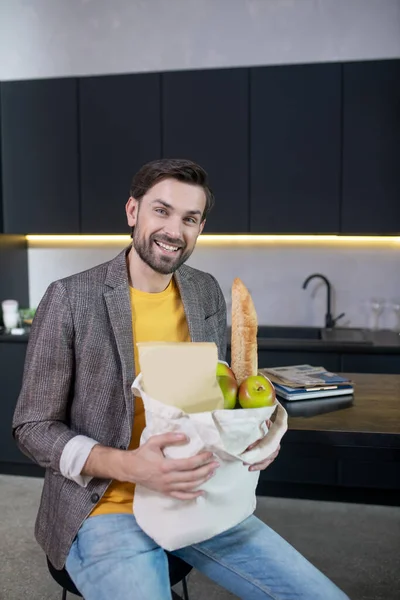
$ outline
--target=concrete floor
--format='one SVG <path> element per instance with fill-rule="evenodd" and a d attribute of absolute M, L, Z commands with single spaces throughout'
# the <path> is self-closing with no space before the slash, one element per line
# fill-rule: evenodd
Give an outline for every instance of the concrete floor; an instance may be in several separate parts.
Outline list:
<path fill-rule="evenodd" d="M 351 600 L 400 600 L 400 508 L 273 498 L 258 498 L 257 515 L 286 539 L 348 594 Z M 61 600 L 60 589 L 48 573 L 43 553 L 34 540 L 33 528 L 42 485 L 42 479 L 26 478 L 0 475 L 0 600 Z M 189 591 L 191 600 L 228 600 L 235 597 L 197 572 L 192 572 L 189 578 Z"/>

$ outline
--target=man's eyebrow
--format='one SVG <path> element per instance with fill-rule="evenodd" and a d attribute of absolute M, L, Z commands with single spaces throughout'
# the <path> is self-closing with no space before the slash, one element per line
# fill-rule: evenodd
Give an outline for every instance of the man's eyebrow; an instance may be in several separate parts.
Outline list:
<path fill-rule="evenodd" d="M 152 202 L 151 200 L 151 204 L 160 204 L 166 208 L 173 209 L 172 205 L 171 205 L 167 202 L 161 199 L 154 199 Z M 202 212 L 199 210 L 189 210 L 185 212 L 187 213 L 185 214 L 196 215 L 202 215 Z"/>
<path fill-rule="evenodd" d="M 163 205 L 164 207 L 172 209 L 173 208 L 170 204 L 165 201 L 161 199 L 153 199 L 155 200 L 151 201 L 151 204 L 155 204 L 157 203 Z"/>

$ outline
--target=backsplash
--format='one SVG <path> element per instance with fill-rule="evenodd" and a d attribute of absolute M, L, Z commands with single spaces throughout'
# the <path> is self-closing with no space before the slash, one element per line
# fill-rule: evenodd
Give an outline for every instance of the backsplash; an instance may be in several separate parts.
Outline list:
<path fill-rule="evenodd" d="M 187 264 L 211 273 L 217 278 L 229 303 L 230 287 L 235 276 L 240 277 L 252 293 L 260 324 L 299 325 L 323 326 L 326 306 L 326 289 L 324 284 L 318 280 L 311 281 L 307 289 L 302 289 L 303 280 L 312 273 L 319 272 L 327 276 L 333 287 L 332 312 L 334 316 L 345 311 L 345 317 L 339 321 L 341 326 L 370 327 L 372 323 L 371 299 L 382 299 L 386 304 L 379 321 L 380 328 L 393 328 L 396 323 L 396 315 L 390 303 L 400 302 L 399 245 L 363 245 L 333 246 L 329 244 L 308 245 L 301 243 L 272 243 L 265 245 L 199 245 Z M 30 307 L 37 306 L 47 287 L 52 281 L 86 269 L 113 258 L 123 246 L 75 246 L 67 248 L 28 248 Z"/>

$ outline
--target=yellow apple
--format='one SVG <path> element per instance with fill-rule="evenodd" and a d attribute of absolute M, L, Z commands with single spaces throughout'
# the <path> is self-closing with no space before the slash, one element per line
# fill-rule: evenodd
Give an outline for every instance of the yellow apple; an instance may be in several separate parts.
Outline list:
<path fill-rule="evenodd" d="M 234 409 L 236 404 L 238 387 L 235 377 L 225 376 L 217 376 L 217 379 L 224 398 L 224 409 Z"/>
<path fill-rule="evenodd" d="M 270 381 L 261 375 L 248 376 L 240 385 L 238 393 L 238 398 L 240 406 L 245 409 L 250 408 L 258 408 L 268 406 L 272 406 L 275 404 L 276 396 L 274 387 Z"/>
<path fill-rule="evenodd" d="M 227 364 L 220 362 L 217 363 L 216 375 L 219 376 L 227 377 L 231 377 L 236 380 L 235 376 L 233 372 L 230 367 Z"/>

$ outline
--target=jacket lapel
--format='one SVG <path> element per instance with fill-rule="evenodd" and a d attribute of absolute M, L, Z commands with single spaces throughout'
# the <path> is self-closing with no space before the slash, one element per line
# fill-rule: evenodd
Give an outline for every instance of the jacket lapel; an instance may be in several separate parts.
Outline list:
<path fill-rule="evenodd" d="M 118 255 L 109 265 L 105 283 L 110 289 L 105 292 L 104 296 L 119 355 L 121 360 L 125 399 L 128 416 L 131 422 L 133 418 L 133 397 L 131 389 L 135 374 L 133 340 L 131 309 L 128 278 L 126 263 L 126 255 L 129 248 Z"/>
<path fill-rule="evenodd" d="M 132 323 L 128 276 L 126 261 L 126 257 L 130 247 L 128 247 L 109 263 L 105 284 L 111 289 L 105 291 L 104 296 L 112 329 L 114 334 L 121 362 L 126 406 L 129 418 L 133 420 L 133 398 L 131 388 L 135 375 Z M 175 273 L 175 277 L 184 308 L 191 340 L 195 342 L 204 341 L 205 333 L 205 321 L 204 308 L 199 300 L 201 295 L 196 281 L 192 276 L 190 269 L 183 265 Z"/>
<path fill-rule="evenodd" d="M 190 334 L 191 342 L 197 342 L 204 341 L 205 331 L 205 323 L 204 308 L 199 299 L 201 296 L 196 280 L 192 276 L 190 269 L 183 265 L 175 272 L 175 277 L 182 301 Z"/>

